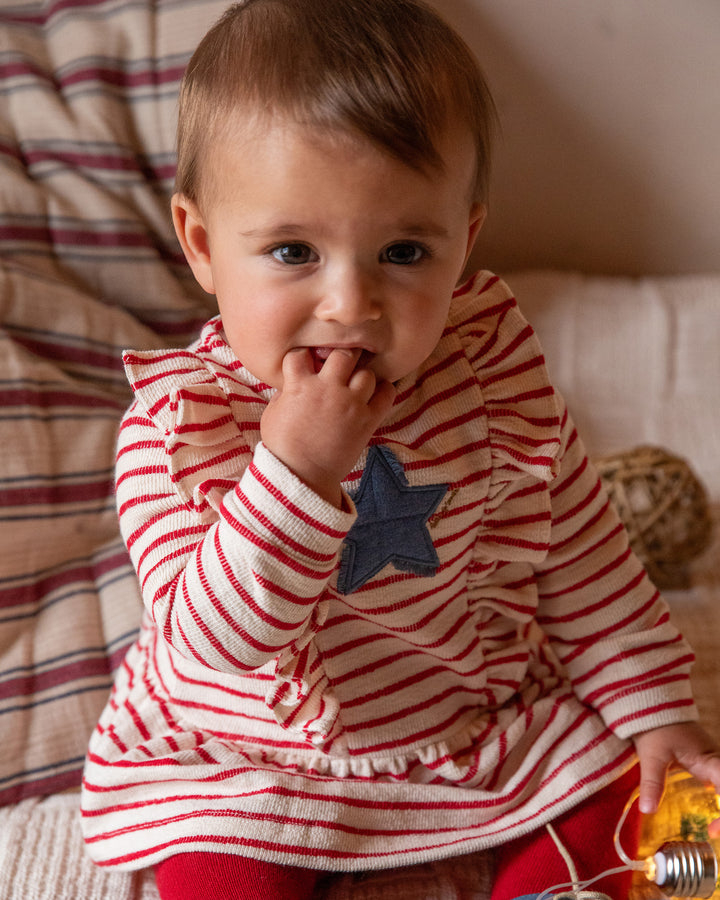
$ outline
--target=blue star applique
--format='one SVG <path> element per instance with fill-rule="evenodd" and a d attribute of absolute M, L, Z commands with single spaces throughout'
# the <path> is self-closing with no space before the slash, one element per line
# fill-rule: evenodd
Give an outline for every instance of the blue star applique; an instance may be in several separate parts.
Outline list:
<path fill-rule="evenodd" d="M 447 491 L 448 484 L 410 486 L 402 465 L 386 446 L 370 446 L 366 465 L 354 500 L 358 516 L 345 540 L 338 579 L 338 590 L 344 594 L 349 594 L 361 587 L 388 564 L 393 564 L 396 569 L 422 575 L 432 575 L 437 571 L 439 560 L 427 526 L 428 519 L 437 508 Z"/>

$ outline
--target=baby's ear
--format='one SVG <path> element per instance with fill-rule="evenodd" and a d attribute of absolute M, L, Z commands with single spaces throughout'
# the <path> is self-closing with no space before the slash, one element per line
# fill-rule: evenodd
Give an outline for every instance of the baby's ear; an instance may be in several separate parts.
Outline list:
<path fill-rule="evenodd" d="M 210 246 L 206 226 L 196 203 L 182 194 L 177 193 L 172 197 L 171 204 L 172 217 L 175 230 L 185 256 L 199 284 L 206 292 L 211 294 L 215 293 L 211 262 Z"/>
<path fill-rule="evenodd" d="M 464 267 L 467 264 L 479 233 L 483 226 L 487 215 L 487 209 L 485 204 L 478 202 L 473 204 L 470 210 L 468 228 L 468 240 Z"/>
<path fill-rule="evenodd" d="M 478 235 L 482 228 L 485 221 L 487 211 L 486 206 L 479 202 L 472 205 L 469 212 L 467 239 L 465 255 L 462 267 L 458 275 L 458 285 L 465 281 L 473 273 L 469 266 L 471 255 Z M 472 268 L 477 268 L 474 264 Z"/>

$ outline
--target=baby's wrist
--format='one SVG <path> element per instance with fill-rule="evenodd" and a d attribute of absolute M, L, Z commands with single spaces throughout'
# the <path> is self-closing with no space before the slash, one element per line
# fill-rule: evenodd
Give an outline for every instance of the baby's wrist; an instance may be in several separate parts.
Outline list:
<path fill-rule="evenodd" d="M 318 465 L 307 458 L 297 459 L 292 453 L 286 452 L 264 441 L 266 448 L 301 481 L 311 490 L 324 500 L 339 509 L 343 509 L 346 505 L 340 477 Z"/>
<path fill-rule="evenodd" d="M 304 477 L 302 473 L 294 471 L 298 478 L 308 487 L 324 500 L 339 509 L 345 509 L 345 505 L 344 493 L 340 481 L 332 479 L 327 481 L 320 479 L 317 480 L 309 477 Z"/>

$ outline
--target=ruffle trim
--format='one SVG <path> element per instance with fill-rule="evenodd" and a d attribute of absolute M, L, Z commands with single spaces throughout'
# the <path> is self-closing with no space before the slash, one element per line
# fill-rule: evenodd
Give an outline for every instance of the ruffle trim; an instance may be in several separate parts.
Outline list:
<path fill-rule="evenodd" d="M 156 426 L 164 435 L 168 469 L 172 481 L 183 503 L 206 524 L 217 520 L 224 495 L 238 483 L 260 438 L 259 419 L 270 391 L 256 384 L 246 370 L 240 369 L 220 332 L 222 326 L 218 316 L 206 324 L 197 342 L 186 350 L 127 351 L 123 356 L 126 374 L 136 396 Z M 209 465 L 213 467 L 214 477 L 206 478 Z"/>
<path fill-rule="evenodd" d="M 465 353 L 478 379 L 484 402 L 490 448 L 491 468 L 482 532 L 478 542 L 478 558 L 490 565 L 492 560 L 539 562 L 547 554 L 550 542 L 551 508 L 549 485 L 557 476 L 560 466 L 561 436 L 561 407 L 548 375 L 541 346 L 533 330 L 520 312 L 513 294 L 503 281 L 490 272 L 479 272 L 455 292 L 451 316 Z"/>
<path fill-rule="evenodd" d="M 284 648 L 277 660 L 274 680 L 265 698 L 265 703 L 273 713 L 277 722 L 286 729 L 300 731 L 308 742 L 322 750 L 339 736 L 339 704 L 325 671 L 313 639 L 325 620 L 329 605 L 328 599 L 323 599 L 316 605 L 312 621 L 300 640 L 294 642 Z"/>
<path fill-rule="evenodd" d="M 489 729 L 487 719 L 475 719 L 442 741 L 393 755 L 341 755 L 335 743 L 332 755 L 278 749 L 258 751 L 254 763 L 259 768 L 306 774 L 313 777 L 375 781 L 382 780 L 422 783 L 437 783 L 440 778 L 448 783 L 472 787 L 476 786 L 494 770 L 487 742 Z M 478 766 L 479 743 L 481 737 L 482 743 L 483 765 Z M 253 755 L 252 748 L 243 747 L 245 755 Z M 497 726 L 490 726 L 493 732 Z"/>
<path fill-rule="evenodd" d="M 527 727 L 524 717 L 518 717 L 518 707 L 514 704 L 509 707 L 489 711 L 482 715 L 468 714 L 465 722 L 446 738 L 427 745 L 388 754 L 354 755 L 343 752 L 342 739 L 333 743 L 333 754 L 278 748 L 254 748 L 246 744 L 242 746 L 243 757 L 257 768 L 283 773 L 341 780 L 348 779 L 372 782 L 385 781 L 455 786 L 471 789 L 481 788 L 496 777 L 498 768 L 507 752 L 508 736 L 522 737 Z M 554 708 L 568 694 L 566 686 L 559 679 L 554 686 L 547 685 L 548 690 L 543 702 L 544 714 L 536 710 L 538 717 L 551 716 Z M 602 732 L 603 725 L 597 719 L 596 736 Z M 533 727 L 541 728 L 539 719 Z M 322 745 L 315 745 L 322 752 Z"/>

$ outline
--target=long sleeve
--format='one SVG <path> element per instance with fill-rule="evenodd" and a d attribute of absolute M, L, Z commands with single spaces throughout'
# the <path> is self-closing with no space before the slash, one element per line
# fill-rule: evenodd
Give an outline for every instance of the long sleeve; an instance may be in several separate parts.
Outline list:
<path fill-rule="evenodd" d="M 184 502 L 168 469 L 168 452 L 163 434 L 137 404 L 126 416 L 120 433 L 117 464 L 117 498 L 122 532 L 137 571 L 146 607 L 166 641 L 182 654 L 215 669 L 228 672 L 253 669 L 278 656 L 285 647 L 298 652 L 321 624 L 323 595 L 345 535 L 355 515 L 338 510 L 317 497 L 260 443 L 236 484 L 226 490 L 215 516 L 201 516 Z M 198 466 L 205 464 L 202 455 L 198 454 Z"/>
<path fill-rule="evenodd" d="M 666 605 L 629 546 L 627 534 L 607 496 L 566 410 L 563 415 L 561 465 L 558 477 L 551 486 L 552 522 L 549 554 L 535 569 L 538 587 L 538 621 L 568 673 L 577 696 L 600 713 L 608 727 L 623 738 L 648 728 L 696 718 L 688 674 L 694 655 L 671 622 Z"/>

